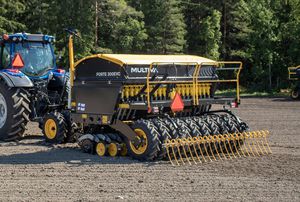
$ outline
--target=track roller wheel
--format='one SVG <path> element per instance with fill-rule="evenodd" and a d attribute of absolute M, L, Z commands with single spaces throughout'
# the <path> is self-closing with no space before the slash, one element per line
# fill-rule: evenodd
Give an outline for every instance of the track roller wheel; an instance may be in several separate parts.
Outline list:
<path fill-rule="evenodd" d="M 109 156 L 114 157 L 116 157 L 118 155 L 120 147 L 118 147 L 120 146 L 116 143 L 113 142 L 109 144 L 108 147 L 108 152 Z"/>
<path fill-rule="evenodd" d="M 154 160 L 154 159 L 157 155 L 158 151 L 160 150 L 159 147 L 160 142 L 159 139 L 159 134 L 156 128 L 151 122 L 152 121 L 144 120 L 138 120 L 131 126 L 134 131 L 137 135 L 137 136 L 140 141 L 139 145 L 135 146 L 132 142 L 128 142 L 128 154 L 135 159 L 137 159 L 143 161 L 149 161 Z"/>
<path fill-rule="evenodd" d="M 53 112 L 55 113 L 51 113 L 47 114 L 44 118 L 43 125 L 43 133 L 46 140 L 46 142 L 53 143 L 62 143 L 66 140 L 67 134 L 67 124 L 64 117 L 61 113 L 57 112 Z"/>
<path fill-rule="evenodd" d="M 290 97 L 294 100 L 300 99 L 300 91 L 299 93 L 300 90 L 296 88 L 292 90 L 291 93 Z"/>
<path fill-rule="evenodd" d="M 89 139 L 85 139 L 83 140 L 79 143 L 81 150 L 85 153 L 87 153 L 94 154 L 95 150 L 95 142 Z"/>
<path fill-rule="evenodd" d="M 121 146 L 120 155 L 123 156 L 127 156 L 128 152 L 128 151 L 127 147 L 125 143 L 122 143 Z"/>
<path fill-rule="evenodd" d="M 106 144 L 105 143 L 100 141 L 100 143 L 99 141 L 96 145 L 96 152 L 98 156 L 102 157 L 106 155 L 107 151 Z"/>

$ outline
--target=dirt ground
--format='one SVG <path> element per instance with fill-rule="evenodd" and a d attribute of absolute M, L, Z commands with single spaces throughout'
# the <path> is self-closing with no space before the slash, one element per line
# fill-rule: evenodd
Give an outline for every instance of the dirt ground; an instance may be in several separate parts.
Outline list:
<path fill-rule="evenodd" d="M 109 157 L 100 158 L 100 157 L 82 153 L 75 144 L 51 146 L 46 145 L 41 137 L 24 140 L 18 143 L 0 143 L 0 201 L 110 201 L 114 200 L 161 201 L 240 201 L 300 201 L 300 101 L 293 101 L 283 98 L 243 98 L 241 107 L 234 111 L 254 129 L 267 129 L 271 131 L 270 144 L 273 154 L 268 156 L 241 158 L 235 160 L 221 161 L 190 166 L 173 167 L 167 162 L 143 163 L 122 157 L 113 158 Z M 39 131 L 33 123 L 29 125 L 28 135 L 41 135 Z"/>

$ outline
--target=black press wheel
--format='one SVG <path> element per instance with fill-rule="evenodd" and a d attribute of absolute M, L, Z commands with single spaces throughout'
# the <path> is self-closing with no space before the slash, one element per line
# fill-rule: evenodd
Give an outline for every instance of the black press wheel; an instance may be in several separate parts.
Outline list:
<path fill-rule="evenodd" d="M 160 149 L 159 146 L 160 143 L 159 136 L 158 132 L 156 128 L 150 121 L 146 120 L 137 120 L 131 127 L 135 132 L 137 134 L 139 141 L 140 139 L 140 145 L 136 146 L 130 142 L 128 142 L 128 153 L 132 158 L 137 159 L 143 161 L 149 161 L 154 160 L 158 153 Z"/>
<path fill-rule="evenodd" d="M 47 114 L 44 118 L 43 125 L 43 132 L 46 142 L 57 144 L 64 143 L 67 137 L 67 125 L 66 121 L 64 117 L 61 113 L 57 112 L 53 112 L 55 113 L 51 113 Z"/>
<path fill-rule="evenodd" d="M 30 107 L 30 101 L 28 97 L 28 93 L 25 89 L 21 88 L 10 88 L 5 84 L 3 80 L 0 79 L 0 140 L 7 141 L 15 140 L 23 136 L 24 132 L 25 132 L 25 128 L 29 120 L 29 116 L 31 112 Z"/>

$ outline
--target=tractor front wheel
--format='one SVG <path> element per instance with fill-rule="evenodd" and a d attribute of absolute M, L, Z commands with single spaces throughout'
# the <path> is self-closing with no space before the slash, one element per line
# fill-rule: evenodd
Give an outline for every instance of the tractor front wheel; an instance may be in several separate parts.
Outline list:
<path fill-rule="evenodd" d="M 30 101 L 28 97 L 28 93 L 25 89 L 19 88 L 11 88 L 6 85 L 4 81 L 0 79 L 0 140 L 6 141 L 10 141 L 15 140 L 23 136 L 24 132 L 25 132 L 26 126 L 29 121 L 29 116 L 31 112 L 30 107 Z"/>
<path fill-rule="evenodd" d="M 51 113 L 47 114 L 44 118 L 43 125 L 43 132 L 46 142 L 57 144 L 64 143 L 67 137 L 67 123 L 63 115 L 64 114 L 62 114 L 58 112 L 53 112 L 55 113 Z"/>

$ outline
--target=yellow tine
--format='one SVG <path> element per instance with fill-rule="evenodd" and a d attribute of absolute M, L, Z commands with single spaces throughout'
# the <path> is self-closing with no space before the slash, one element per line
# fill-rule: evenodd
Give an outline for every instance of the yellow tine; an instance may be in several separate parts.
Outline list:
<path fill-rule="evenodd" d="M 257 148 L 255 144 L 253 132 L 249 132 L 250 134 L 250 138 L 255 151 L 258 156 L 260 156 L 260 155 Z"/>
<path fill-rule="evenodd" d="M 179 156 L 181 161 L 184 166 L 185 164 L 185 163 L 182 157 L 180 148 L 180 144 L 176 143 L 178 144 L 176 144 Z"/>
<path fill-rule="evenodd" d="M 241 156 L 236 145 L 236 139 L 234 135 L 235 134 L 230 134 L 230 136 L 229 136 L 232 141 L 234 145 L 235 150 L 239 157 L 241 157 Z"/>
<path fill-rule="evenodd" d="M 267 155 L 268 153 L 268 152 L 263 141 L 263 136 L 261 132 L 262 131 L 258 131 L 259 136 L 260 140 L 261 143 L 264 150 Z"/>
<path fill-rule="evenodd" d="M 211 142 L 209 138 L 211 136 L 209 136 L 207 140 L 206 140 L 209 146 L 210 150 L 212 156 L 215 161 L 217 160 L 214 155 L 213 150 L 212 152 Z"/>
<path fill-rule="evenodd" d="M 207 162 L 206 158 L 204 157 L 203 152 L 200 145 L 202 142 L 202 137 L 197 137 L 196 139 L 198 140 L 196 142 L 201 155 L 205 163 L 206 162 Z"/>
<path fill-rule="evenodd" d="M 224 145 L 226 151 L 228 156 L 229 156 L 230 159 L 232 159 L 232 158 L 229 152 L 226 144 L 227 144 L 226 139 L 225 137 L 228 135 L 223 135 L 221 140 L 223 141 Z"/>
<path fill-rule="evenodd" d="M 212 162 L 212 160 L 207 150 L 206 143 L 205 145 L 206 141 L 204 138 L 204 137 L 208 138 L 205 136 L 204 135 L 202 142 L 203 143 L 206 154 L 211 162 Z"/>
<path fill-rule="evenodd" d="M 200 163 L 202 163 L 202 161 L 201 161 L 199 156 L 198 155 L 195 145 L 195 143 L 196 143 L 194 138 L 189 138 L 188 140 L 190 141 L 193 146 L 194 151 L 197 158 Z"/>
<path fill-rule="evenodd" d="M 252 148 L 250 144 L 250 139 L 249 141 L 250 135 L 246 132 L 245 131 L 245 136 L 247 139 L 247 143 L 253 156 L 256 156 L 254 153 Z"/>
<path fill-rule="evenodd" d="M 235 159 L 236 157 L 232 149 L 230 141 L 230 138 L 227 134 L 225 138 L 227 140 L 231 153 L 232 154 Z"/>
<path fill-rule="evenodd" d="M 183 140 L 179 140 L 180 144 L 183 149 L 184 154 L 188 163 L 189 163 L 190 166 L 191 164 L 191 163 L 188 156 L 187 155 L 185 148 L 186 144 L 185 146 L 185 140 L 181 139 Z"/>
<path fill-rule="evenodd" d="M 244 147 L 246 151 L 248 156 L 250 156 L 250 154 L 246 145 L 247 145 L 246 142 L 246 138 L 244 133 L 246 132 L 244 132 L 240 135 L 242 135 L 243 143 L 243 147 Z"/>
<path fill-rule="evenodd" d="M 174 158 L 178 166 L 179 165 L 181 164 L 178 162 L 177 156 L 176 158 L 176 153 L 174 149 L 175 144 L 174 146 L 175 142 L 175 140 L 171 140 L 171 147 Z"/>
<path fill-rule="evenodd" d="M 191 142 L 189 138 L 188 140 L 186 140 L 187 145 L 190 153 L 193 161 L 194 161 L 195 164 L 197 164 L 197 161 L 196 163 L 195 159 L 193 155 L 190 147 L 192 142 Z"/>
<path fill-rule="evenodd" d="M 260 142 L 258 140 L 259 136 L 257 132 L 255 131 L 253 132 L 254 134 L 255 141 L 262 155 L 264 155 L 264 153 L 260 145 Z"/>
<path fill-rule="evenodd" d="M 218 141 L 220 145 L 220 149 L 222 154 L 225 160 L 226 159 L 227 159 L 226 155 L 224 154 L 223 150 L 222 146 L 223 147 L 221 143 L 222 143 L 222 139 L 221 141 L 222 136 L 220 135 L 216 136 L 218 137 Z"/>
<path fill-rule="evenodd" d="M 212 135 L 211 141 L 213 141 L 214 147 L 218 156 L 220 160 L 223 160 L 220 155 L 216 146 L 216 141 L 218 141 L 218 138 L 215 134 L 213 137 Z"/>
<path fill-rule="evenodd" d="M 169 152 L 170 142 L 171 144 L 170 140 L 166 140 L 165 143 L 166 148 L 167 152 L 167 157 L 168 155 L 169 160 L 174 167 L 175 165 L 172 160 L 171 156 Z M 178 161 L 177 164 L 178 165 L 179 165 Z M 176 160 L 177 162 L 177 159 Z"/>
<path fill-rule="evenodd" d="M 262 131 L 265 141 L 266 144 L 271 155 L 272 153 L 272 152 L 268 143 L 267 139 L 266 139 L 269 134 L 269 131 Z"/>
<path fill-rule="evenodd" d="M 240 151 L 241 151 L 244 157 L 246 157 L 244 152 L 242 148 L 242 145 L 240 144 L 241 138 L 242 137 L 241 133 L 237 133 L 236 135 L 235 133 L 236 137 Z"/>
<path fill-rule="evenodd" d="M 185 163 L 182 157 L 180 149 L 180 142 L 179 144 L 178 140 L 176 140 L 175 144 L 177 148 L 180 159 L 183 165 L 185 165 Z"/>

